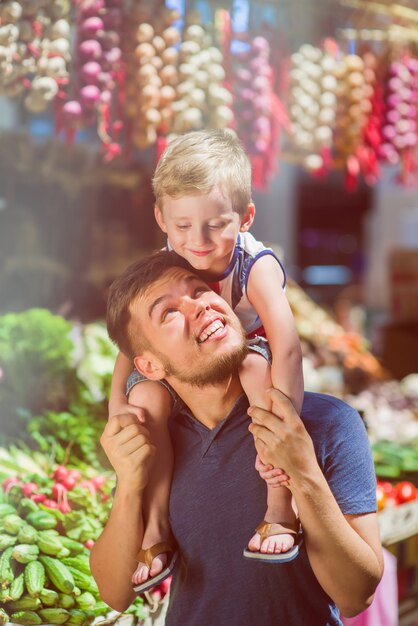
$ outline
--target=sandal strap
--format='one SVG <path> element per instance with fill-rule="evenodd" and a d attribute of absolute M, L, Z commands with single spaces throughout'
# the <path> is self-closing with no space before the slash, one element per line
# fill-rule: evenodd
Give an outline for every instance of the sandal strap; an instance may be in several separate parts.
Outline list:
<path fill-rule="evenodd" d="M 269 536 L 284 534 L 290 534 L 297 535 L 299 531 L 300 526 L 299 521 L 289 522 L 269 523 L 264 520 L 257 527 L 255 532 L 260 535 L 261 543 Z"/>
<path fill-rule="evenodd" d="M 136 561 L 143 563 L 150 569 L 152 564 L 153 559 L 160 554 L 165 553 L 174 553 L 174 548 L 167 542 L 160 542 L 146 549 L 140 549 L 136 557 Z"/>

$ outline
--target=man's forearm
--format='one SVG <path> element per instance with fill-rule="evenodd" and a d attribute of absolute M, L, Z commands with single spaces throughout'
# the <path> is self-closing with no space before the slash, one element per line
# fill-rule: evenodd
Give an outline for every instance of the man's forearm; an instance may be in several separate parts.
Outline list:
<path fill-rule="evenodd" d="M 131 578 L 137 564 L 135 557 L 141 547 L 143 534 L 142 505 L 139 493 L 133 494 L 130 490 L 126 490 L 119 484 L 116 490 L 110 517 L 102 534 L 96 542 L 91 553 L 90 563 L 92 573 L 99 587 L 101 598 L 115 610 L 124 611 L 134 599 Z"/>
<path fill-rule="evenodd" d="M 311 566 L 321 586 L 337 605 L 344 616 L 353 616 L 366 608 L 370 602 L 383 570 L 383 566 L 376 517 L 372 515 L 344 517 L 319 467 L 312 475 L 291 483 L 291 489 L 295 498 L 306 540 L 306 546 Z M 363 533 L 364 538 L 359 533 Z"/>

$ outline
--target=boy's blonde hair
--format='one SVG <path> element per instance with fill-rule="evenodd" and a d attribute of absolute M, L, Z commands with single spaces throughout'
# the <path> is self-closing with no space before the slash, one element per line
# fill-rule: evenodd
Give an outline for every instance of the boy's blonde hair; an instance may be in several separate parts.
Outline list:
<path fill-rule="evenodd" d="M 210 130 L 190 132 L 172 140 L 164 151 L 156 168 L 152 183 L 157 206 L 162 210 L 164 196 L 175 198 L 185 196 L 209 194 L 215 187 L 219 186 L 224 194 L 231 200 L 233 210 L 242 215 L 246 211 L 248 204 L 252 202 L 251 191 L 251 166 L 248 158 L 235 133 L 229 130 Z"/>

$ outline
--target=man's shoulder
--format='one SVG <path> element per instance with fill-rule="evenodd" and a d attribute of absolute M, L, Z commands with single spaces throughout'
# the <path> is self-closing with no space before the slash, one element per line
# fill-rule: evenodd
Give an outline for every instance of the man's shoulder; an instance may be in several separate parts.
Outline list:
<path fill-rule="evenodd" d="M 353 420 L 361 419 L 357 411 L 352 407 L 342 400 L 333 396 L 327 394 L 312 392 L 305 392 L 301 416 L 307 428 L 317 425 L 325 425 L 329 427 L 332 425 L 338 426 Z"/>
<path fill-rule="evenodd" d="M 301 416 L 305 426 L 313 441 L 317 453 L 324 464 L 327 457 L 339 451 L 339 458 L 347 454 L 352 456 L 354 448 L 357 454 L 367 456 L 369 449 L 369 442 L 365 425 L 358 412 L 352 407 L 342 400 L 329 395 L 317 393 L 305 393 L 304 401 Z"/>
<path fill-rule="evenodd" d="M 315 408 L 323 408 L 333 412 L 348 411 L 356 411 L 351 406 L 341 399 L 331 395 L 323 393 L 305 391 L 304 396 L 303 410 L 311 410 Z"/>

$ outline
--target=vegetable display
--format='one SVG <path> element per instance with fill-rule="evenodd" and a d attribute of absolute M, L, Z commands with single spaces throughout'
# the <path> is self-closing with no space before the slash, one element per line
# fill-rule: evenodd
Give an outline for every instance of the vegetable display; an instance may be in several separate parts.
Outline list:
<path fill-rule="evenodd" d="M 68 81 L 68 64 L 71 58 L 70 51 L 70 29 L 69 18 L 70 4 L 65 0 L 54 0 L 48 3 L 38 1 L 28 2 L 15 0 L 8 2 L 3 2 L 0 7 L 0 94 L 14 97 L 24 93 L 24 104 L 27 110 L 35 114 L 44 112 L 52 101 L 60 95 L 63 87 Z"/>
<path fill-rule="evenodd" d="M 318 306 L 297 284 L 289 279 L 287 287 L 287 295 L 295 320 L 296 326 L 301 342 L 304 359 L 304 368 L 305 386 L 306 390 L 328 392 L 341 396 L 345 394 L 356 394 L 367 388 L 374 382 L 384 379 L 387 375 L 377 359 L 368 349 L 367 339 L 357 333 L 346 332 L 325 309 Z"/>
<path fill-rule="evenodd" d="M 69 335 L 71 328 L 71 324 L 59 316 L 53 314 L 46 309 L 34 308 L 18 313 L 10 313 L 0 316 L 0 378 L 1 434 L 18 435 L 23 424 L 17 420 L 17 409 L 21 408 L 35 412 L 48 408 L 57 409 L 67 405 L 68 399 L 75 391 L 77 385 L 75 372 L 71 365 L 73 345 Z"/>
<path fill-rule="evenodd" d="M 180 31 L 172 25 L 179 16 L 176 12 L 162 7 L 155 15 L 145 8 L 141 2 L 134 2 L 130 16 L 126 20 L 126 33 L 125 50 L 127 58 L 125 112 L 129 120 L 129 134 L 133 146 L 139 149 L 143 149 L 155 144 L 158 135 L 165 135 L 170 131 L 173 115 L 172 103 L 175 97 L 175 86 L 178 81 L 177 61 L 178 57 L 177 45 L 180 39 Z"/>
<path fill-rule="evenodd" d="M 37 504 L 33 499 L 23 498 L 14 506 L 7 502 L 0 503 L 0 545 L 3 550 L 0 557 L 0 595 L 3 611 L 9 616 L 9 621 L 19 624 L 63 623 L 84 625 L 89 624 L 99 615 L 106 615 L 111 609 L 100 600 L 97 586 L 89 571 L 89 550 L 82 541 L 73 539 L 65 534 L 65 526 L 57 516 L 48 512 L 42 504 Z"/>

